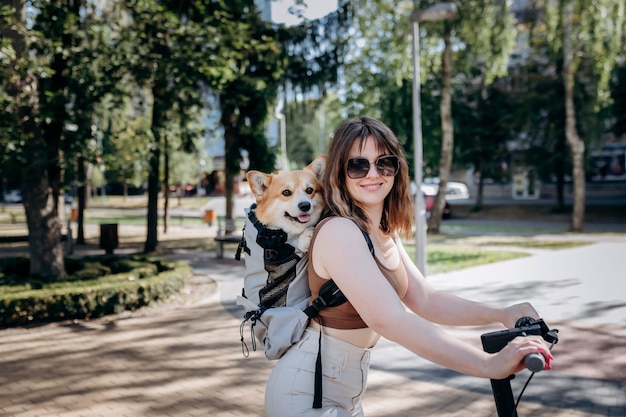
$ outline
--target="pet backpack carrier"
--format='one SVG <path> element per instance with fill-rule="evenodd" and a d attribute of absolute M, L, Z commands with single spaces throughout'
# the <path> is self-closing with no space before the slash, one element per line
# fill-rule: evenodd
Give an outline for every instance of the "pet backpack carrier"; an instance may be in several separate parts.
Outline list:
<path fill-rule="evenodd" d="M 287 243 L 287 235 L 283 230 L 270 229 L 260 223 L 255 214 L 256 205 L 246 209 L 246 220 L 243 230 L 242 240 L 237 251 L 236 259 L 240 259 L 241 251 L 246 252 L 244 284 L 241 296 L 237 296 L 237 304 L 246 309 L 240 328 L 240 333 L 243 355 L 248 356 L 249 350 L 245 341 L 245 328 L 248 323 L 250 327 L 252 349 L 256 350 L 257 341 L 263 344 L 266 358 L 271 360 L 278 359 L 295 343 L 300 340 L 311 318 L 316 318 L 323 308 L 336 306 L 348 301 L 332 279 L 325 283 L 320 289 L 318 297 L 309 306 L 310 292 L 307 273 L 308 259 L 307 253 L 301 253 Z M 321 408 L 321 352 L 318 352 L 318 361 L 316 373 L 314 408 Z M 368 235 L 362 231 L 371 253 L 374 254 L 373 245 Z"/>
<path fill-rule="evenodd" d="M 310 293 L 307 274 L 308 258 L 307 253 L 301 253 L 287 243 L 287 235 L 283 230 L 270 229 L 259 222 L 255 214 L 256 205 L 254 203 L 247 211 L 242 240 L 236 258 L 240 260 L 240 254 L 242 250 L 246 253 L 244 283 L 241 296 L 237 296 L 237 304 L 245 309 L 244 319 L 241 324 L 240 333 L 244 357 L 249 354 L 244 335 L 246 323 L 250 325 L 252 349 L 256 350 L 257 341 L 263 343 L 265 356 L 271 360 L 280 358 L 292 344 L 298 342 L 307 326 L 310 318 L 315 318 L 323 307 L 340 305 L 347 301 L 332 279 L 321 288 L 319 297 L 309 306 Z"/>

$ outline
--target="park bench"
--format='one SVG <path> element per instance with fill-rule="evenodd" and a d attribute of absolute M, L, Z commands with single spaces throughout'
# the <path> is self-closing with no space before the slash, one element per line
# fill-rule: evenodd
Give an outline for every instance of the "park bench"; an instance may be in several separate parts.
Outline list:
<path fill-rule="evenodd" d="M 226 220 L 223 218 L 217 218 L 217 225 L 218 223 L 217 233 L 215 238 L 216 246 L 216 256 L 218 259 L 222 259 L 224 254 L 224 244 L 239 244 L 242 239 L 242 231 L 235 231 L 230 233 L 226 233 Z M 229 229 L 233 230 L 234 226 Z"/>

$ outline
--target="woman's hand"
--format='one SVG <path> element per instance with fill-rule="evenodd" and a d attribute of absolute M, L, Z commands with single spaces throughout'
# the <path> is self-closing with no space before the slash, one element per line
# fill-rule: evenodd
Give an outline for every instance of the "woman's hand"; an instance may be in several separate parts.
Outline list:
<path fill-rule="evenodd" d="M 545 362 L 545 370 L 551 370 L 551 362 L 554 358 L 549 349 L 549 346 L 545 340 L 539 336 L 519 336 L 510 341 L 502 350 L 490 356 L 488 365 L 489 373 L 491 379 L 504 379 L 513 374 L 525 369 L 524 360 L 528 354 L 538 353 L 544 356 Z"/>
<path fill-rule="evenodd" d="M 509 328 L 514 328 L 517 320 L 523 317 L 530 317 L 534 319 L 538 319 L 540 318 L 536 310 L 530 303 L 524 302 L 507 307 L 502 310 L 503 315 L 500 320 L 505 327 Z"/>

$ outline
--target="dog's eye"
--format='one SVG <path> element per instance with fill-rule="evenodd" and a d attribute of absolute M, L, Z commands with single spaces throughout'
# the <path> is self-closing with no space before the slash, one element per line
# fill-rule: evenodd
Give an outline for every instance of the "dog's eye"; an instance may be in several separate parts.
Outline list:
<path fill-rule="evenodd" d="M 283 196 L 288 197 L 292 195 L 292 192 L 290 190 L 286 189 L 287 190 L 283 190 L 282 193 Z"/>
<path fill-rule="evenodd" d="M 312 187 L 307 187 L 309 188 L 306 188 L 305 192 L 308 194 L 313 194 L 314 190 Z"/>

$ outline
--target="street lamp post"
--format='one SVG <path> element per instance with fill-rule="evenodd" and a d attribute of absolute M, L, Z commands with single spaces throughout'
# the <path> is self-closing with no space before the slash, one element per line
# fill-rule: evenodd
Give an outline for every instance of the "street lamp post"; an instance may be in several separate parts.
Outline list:
<path fill-rule="evenodd" d="M 415 213 L 415 231 L 416 263 L 422 274 L 426 275 L 426 254 L 425 250 L 426 242 L 425 202 L 421 188 L 423 173 L 423 156 L 422 121 L 421 112 L 420 79 L 419 36 L 419 23 L 426 21 L 439 21 L 452 19 L 458 13 L 455 3 L 441 3 L 423 10 L 415 9 L 411 15 L 413 46 L 413 69 L 414 73 L 412 95 L 414 130 L 413 134 L 414 148 L 414 165 L 416 192 L 414 205 Z"/>
<path fill-rule="evenodd" d="M 281 167 L 283 171 L 287 171 L 287 159 L 286 136 L 286 123 L 284 114 L 276 112 L 275 117 L 279 120 L 280 124 L 280 133 L 281 155 Z"/>

